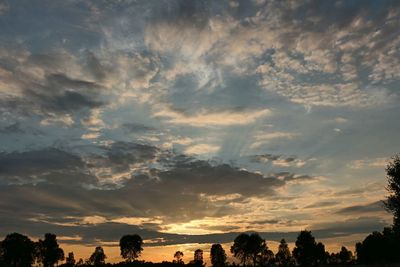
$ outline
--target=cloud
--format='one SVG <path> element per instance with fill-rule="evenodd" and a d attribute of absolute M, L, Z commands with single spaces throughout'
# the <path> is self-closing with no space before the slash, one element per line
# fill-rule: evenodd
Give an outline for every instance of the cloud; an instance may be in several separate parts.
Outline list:
<path fill-rule="evenodd" d="M 346 220 L 342 221 L 338 221 L 319 223 L 314 224 L 310 226 L 310 228 L 316 236 L 323 237 L 344 236 L 352 234 L 361 233 L 370 233 L 370 232 L 382 230 L 388 223 L 384 218 L 378 217 L 370 216 L 372 217 L 360 217 Z"/>
<path fill-rule="evenodd" d="M 79 155 L 57 149 L 49 149 L 25 152 L 2 153 L 0 159 L 2 168 L 0 194 L 0 213 L 14 223 L 16 227 L 27 227 L 28 220 L 43 231 L 50 225 L 64 235 L 68 235 L 57 226 L 74 227 L 80 231 L 69 234 L 82 236 L 81 225 L 101 226 L 114 225 L 113 223 L 136 225 L 145 229 L 157 229 L 162 221 L 164 225 L 188 222 L 207 217 L 218 218 L 240 212 L 237 205 L 253 197 L 267 198 L 275 195 L 277 190 L 287 183 L 313 179 L 308 176 L 301 176 L 286 172 L 273 174 L 266 176 L 237 168 L 226 164 L 213 165 L 206 161 L 197 160 L 181 155 L 174 156 L 150 146 L 128 143 L 114 143 L 109 146 L 99 147 L 101 154 L 97 155 L 93 154 Z M 121 180 L 113 180 L 108 178 L 125 173 Z M 135 168 L 142 163 L 147 163 L 142 170 Z M 9 229 L 6 225 L 1 234 Z M 209 224 L 210 229 L 215 226 Z M 235 195 L 239 197 L 226 197 Z M 113 231 L 111 227 L 108 231 Z"/>
<path fill-rule="evenodd" d="M 249 146 L 252 148 L 257 148 L 263 145 L 268 143 L 272 140 L 277 139 L 292 139 L 295 137 L 300 135 L 299 133 L 283 132 L 258 132 L 260 133 L 256 133 L 254 137 L 255 141 Z"/>
<path fill-rule="evenodd" d="M 19 123 L 15 123 L 11 124 L 2 128 L 0 128 L 0 134 L 21 134 L 26 132 L 21 128 L 21 127 Z"/>
<path fill-rule="evenodd" d="M 262 163 L 272 163 L 272 165 L 284 167 L 292 167 L 290 166 L 299 167 L 303 167 L 309 161 L 315 159 L 304 160 L 300 159 L 295 156 L 292 156 L 286 157 L 282 155 L 264 154 L 260 155 L 256 155 L 250 156 L 250 160 L 253 162 Z"/>
<path fill-rule="evenodd" d="M 187 115 L 181 112 L 176 111 L 169 109 L 162 109 L 164 110 L 156 111 L 152 116 L 157 117 L 166 118 L 169 123 L 176 124 L 180 124 L 189 125 L 195 127 L 220 126 L 243 125 L 251 124 L 260 119 L 271 114 L 270 110 L 266 109 L 250 111 L 252 110 L 235 111 L 237 110 L 228 111 L 214 112 L 206 111 L 201 111 L 195 114 L 191 115 Z"/>
<path fill-rule="evenodd" d="M 346 215 L 366 214 L 371 213 L 376 213 L 385 211 L 384 209 L 383 202 L 381 201 L 377 201 L 375 202 L 369 203 L 365 205 L 355 205 L 346 207 L 341 209 L 336 212 L 337 214 Z"/>
<path fill-rule="evenodd" d="M 220 147 L 216 145 L 204 144 L 195 144 L 197 145 L 188 146 L 184 151 L 185 154 L 212 154 L 218 152 L 220 149 Z"/>
<path fill-rule="evenodd" d="M 41 182 L 45 182 L 53 184 L 62 184 L 67 185 L 71 183 L 71 185 L 87 182 L 94 182 L 94 178 L 81 171 L 85 167 L 85 163 L 79 157 L 58 149 L 52 148 L 48 148 L 49 149 L 27 151 L 23 152 L 16 152 L 8 153 L 4 152 L 0 153 L 1 176 L 3 185 L 16 184 L 36 184 Z"/>
<path fill-rule="evenodd" d="M 122 126 L 122 128 L 129 132 L 135 133 L 138 132 L 140 133 L 141 132 L 153 131 L 156 130 L 155 128 L 138 123 L 123 123 Z"/>
<path fill-rule="evenodd" d="M 1 233 L 19 231 L 37 235 L 50 231 L 63 235 L 65 240 L 94 244 L 97 239 L 111 243 L 127 232 L 136 231 L 148 239 L 163 238 L 158 244 L 171 244 L 191 242 L 231 242 L 237 233 L 222 235 L 174 235 L 159 232 L 178 230 L 207 232 L 276 229 L 276 233 L 263 233 L 267 238 L 296 237 L 293 227 L 306 226 L 315 215 L 317 219 L 310 225 L 317 235 L 329 237 L 380 229 L 387 223 L 374 203 L 342 207 L 346 200 L 365 197 L 372 191 L 384 192 L 382 183 L 340 190 L 327 179 L 343 176 L 336 157 L 355 139 L 369 144 L 361 150 L 353 150 L 351 158 L 356 159 L 358 154 L 377 149 L 377 142 L 369 137 L 358 140 L 362 127 L 381 128 L 397 112 L 399 73 L 399 3 L 386 1 L 379 5 L 369 0 L 361 5 L 344 1 L 196 1 L 86 2 L 78 6 L 68 2 L 43 6 L 38 13 L 34 5 L 23 5 L 9 1 L 5 9 L 0 3 L 1 29 L 0 68 L 0 132 L 4 146 L 0 156 L 0 214 L 3 219 Z M 360 174 L 363 168 L 383 168 L 387 162 L 380 158 L 365 158 L 348 164 Z M 328 198 L 313 203 L 301 192 L 326 192 L 320 187 L 327 188 Z M 333 157 L 316 167 L 305 154 L 317 157 L 327 153 Z M 388 140 L 397 127 L 393 126 L 382 135 L 374 135 L 380 140 Z M 296 167 L 318 176 L 288 172 Z M 326 132 L 317 125 L 320 121 L 331 123 Z M 243 166 L 225 163 L 251 159 Z M 324 212 L 333 208 L 334 219 L 328 218 Z M 371 119 L 361 127 L 360 120 L 367 117 Z M 318 142 L 310 131 L 323 136 Z M 242 158 L 242 150 L 253 157 Z M 206 160 L 216 154 L 222 159 Z M 260 150 L 267 147 L 272 155 Z M 386 148 L 379 143 L 381 152 Z"/>
<path fill-rule="evenodd" d="M 336 201 L 326 200 L 324 201 L 318 201 L 314 203 L 308 205 L 303 208 L 322 208 L 334 206 L 340 203 L 341 202 Z"/>
<path fill-rule="evenodd" d="M 98 97 L 102 93 L 103 87 L 94 81 L 89 81 L 84 78 L 84 72 L 79 65 L 79 59 L 75 56 L 61 49 L 55 53 L 43 54 L 32 54 L 21 47 L 17 47 L 20 51 L 11 49 L 8 47 L 1 47 L 0 50 L 8 51 L 8 55 L 0 53 L 0 58 L 8 62 L 7 71 L 0 74 L 6 78 L 5 83 L 0 83 L 0 90 L 4 96 L 1 101 L 4 111 L 18 116 L 29 117 L 37 115 L 42 118 L 42 124 L 47 125 L 55 123 L 61 123 L 67 126 L 73 125 L 73 117 L 74 113 L 87 109 L 98 108 L 106 103 Z"/>
<path fill-rule="evenodd" d="M 355 169 L 362 169 L 367 167 L 370 168 L 385 168 L 388 162 L 388 158 L 374 158 L 376 159 L 371 159 L 355 160 L 348 164 L 349 167 Z"/>

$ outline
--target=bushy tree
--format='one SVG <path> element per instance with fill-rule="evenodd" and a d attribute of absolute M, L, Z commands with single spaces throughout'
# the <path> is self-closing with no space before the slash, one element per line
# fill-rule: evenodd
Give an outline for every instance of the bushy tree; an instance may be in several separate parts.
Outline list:
<path fill-rule="evenodd" d="M 4 264 L 9 267 L 30 267 L 34 260 L 35 246 L 34 242 L 30 240 L 27 236 L 22 235 L 18 233 L 13 233 L 6 236 L 4 240 L 1 243 Z"/>
<path fill-rule="evenodd" d="M 176 251 L 174 255 L 174 261 L 172 262 L 179 264 L 184 264 L 183 259 L 182 259 L 184 255 L 183 252 L 179 251 Z"/>
<path fill-rule="evenodd" d="M 265 247 L 259 255 L 257 255 L 257 262 L 259 266 L 269 266 L 274 264 L 275 262 L 275 256 L 272 250 L 268 249 L 268 248 L 266 245 Z"/>
<path fill-rule="evenodd" d="M 387 164 L 386 170 L 388 182 L 387 188 L 389 195 L 384 203 L 387 210 L 393 213 L 394 218 L 393 219 L 393 230 L 400 236 L 400 155 L 394 156 L 392 161 Z"/>
<path fill-rule="evenodd" d="M 226 265 L 226 261 L 227 257 L 225 251 L 220 244 L 213 244 L 211 247 L 210 253 L 211 263 L 213 267 L 225 267 Z"/>
<path fill-rule="evenodd" d="M 338 256 L 339 259 L 342 264 L 346 264 L 350 262 L 352 259 L 352 252 L 347 249 L 346 247 L 342 246 Z"/>
<path fill-rule="evenodd" d="M 105 263 L 105 259 L 107 258 L 102 247 L 100 246 L 98 246 L 90 257 L 88 261 L 91 264 L 96 266 L 97 265 L 104 265 Z"/>
<path fill-rule="evenodd" d="M 138 258 L 143 250 L 143 242 L 142 238 L 138 235 L 134 234 L 136 235 L 125 235 L 121 238 L 119 243 L 121 252 L 121 256 L 129 262 L 130 262 Z"/>
<path fill-rule="evenodd" d="M 304 230 L 300 232 L 295 243 L 296 247 L 293 250 L 293 256 L 298 264 L 301 266 L 314 266 L 324 259 L 323 258 L 322 254 L 325 254 L 325 250 L 322 243 L 317 245 L 315 239 L 312 235 L 311 231 Z"/>
<path fill-rule="evenodd" d="M 361 263 L 370 264 L 382 264 L 392 262 L 400 262 L 400 241 L 398 237 L 397 233 L 394 232 L 392 228 L 385 228 L 383 232 L 374 232 L 366 237 L 361 243 L 357 243 L 356 246 L 357 261 Z"/>
<path fill-rule="evenodd" d="M 203 260 L 203 250 L 199 249 L 198 249 L 196 250 L 195 250 L 194 254 L 194 258 L 193 263 L 197 265 L 203 265 L 204 261 Z"/>
<path fill-rule="evenodd" d="M 37 246 L 38 257 L 39 261 L 43 264 L 44 267 L 52 267 L 59 261 L 64 260 L 64 253 L 57 243 L 56 234 L 46 233 L 45 235 L 45 239 L 43 240 L 39 240 Z"/>
<path fill-rule="evenodd" d="M 293 260 L 291 254 L 290 249 L 289 251 L 288 245 L 285 240 L 286 239 L 282 239 L 278 248 L 278 251 L 275 256 L 276 262 L 277 265 L 285 267 L 292 265 Z"/>
<path fill-rule="evenodd" d="M 266 244 L 265 240 L 260 237 L 257 233 L 249 234 L 243 233 L 235 238 L 234 243 L 231 247 L 231 253 L 241 261 L 244 266 L 250 259 L 255 267 L 257 263 L 257 261 L 266 248 Z"/>
<path fill-rule="evenodd" d="M 324 244 L 323 244 L 320 242 L 318 242 L 315 249 L 315 256 L 316 264 L 324 264 L 326 263 L 328 258 L 327 253 L 326 253 Z"/>
<path fill-rule="evenodd" d="M 74 254 L 73 252 L 69 252 L 67 257 L 66 258 L 66 265 L 69 267 L 70 267 L 74 266 L 76 261 L 75 260 Z"/>

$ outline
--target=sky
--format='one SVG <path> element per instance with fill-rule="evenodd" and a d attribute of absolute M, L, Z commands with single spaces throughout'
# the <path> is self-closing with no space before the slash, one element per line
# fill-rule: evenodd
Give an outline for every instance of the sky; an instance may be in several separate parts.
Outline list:
<path fill-rule="evenodd" d="M 241 232 L 257 231 L 273 249 L 282 237 L 292 244 L 300 230 L 308 229 L 333 252 L 345 244 L 351 249 L 369 233 L 390 225 L 393 219 L 384 209 L 381 201 L 385 199 L 385 166 L 392 156 L 399 152 L 400 110 L 400 1 L 332 1 L 196 0 L 96 1 L 0 0 L 0 238 L 12 232 L 20 232 L 36 240 L 49 231 L 56 234 L 66 253 L 72 249 L 77 256 L 87 258 L 97 245 L 104 246 L 109 261 L 119 261 L 118 240 L 124 234 L 139 234 L 145 241 L 144 260 L 172 260 L 174 250 L 183 249 L 187 262 L 195 249 L 202 248 L 207 252 L 212 243 L 223 243 L 227 250 L 233 239 Z"/>

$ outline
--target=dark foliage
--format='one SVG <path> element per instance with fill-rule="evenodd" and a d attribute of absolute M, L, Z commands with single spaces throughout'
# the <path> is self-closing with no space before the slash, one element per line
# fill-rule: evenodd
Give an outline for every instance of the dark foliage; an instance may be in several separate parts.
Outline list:
<path fill-rule="evenodd" d="M 75 259 L 74 254 L 73 252 L 69 252 L 67 257 L 66 258 L 66 264 L 65 262 L 66 267 L 71 267 L 75 266 L 75 261 L 76 263 Z"/>
<path fill-rule="evenodd" d="M 316 243 L 315 239 L 310 231 L 305 230 L 300 232 L 299 237 L 298 235 L 295 245 L 297 246 L 293 250 L 293 256 L 298 264 L 301 266 L 316 266 L 327 262 L 327 257 L 323 243 Z"/>
<path fill-rule="evenodd" d="M 226 266 L 226 261 L 227 257 L 225 251 L 220 244 L 214 244 L 211 246 L 210 255 L 211 263 L 213 267 L 222 267 Z"/>
<path fill-rule="evenodd" d="M 393 161 L 388 164 L 386 168 L 387 177 L 388 181 L 387 189 L 389 193 L 389 195 L 384 203 L 387 210 L 393 213 L 394 218 L 393 219 L 393 230 L 400 235 L 400 155 L 393 156 Z"/>
<path fill-rule="evenodd" d="M 286 267 L 294 265 L 294 259 L 293 259 L 287 243 L 286 243 L 285 239 L 282 239 L 278 248 L 278 251 L 275 256 L 276 263 L 279 267 L 280 266 Z"/>
<path fill-rule="evenodd" d="M 250 261 L 252 262 L 253 266 L 256 266 L 258 261 L 259 261 L 265 256 L 269 254 L 267 246 L 265 240 L 260 237 L 257 233 L 253 233 L 249 235 L 244 232 L 235 238 L 234 243 L 231 247 L 231 253 L 240 260 L 243 265 L 246 265 L 247 262 Z"/>
<path fill-rule="evenodd" d="M 2 254 L 3 261 L 5 266 L 14 267 L 27 267 L 31 266 L 34 260 L 35 252 L 35 244 L 26 236 L 22 235 L 18 233 L 14 233 L 7 235 L 5 239 L 1 242 Z"/>
<path fill-rule="evenodd" d="M 44 267 L 52 267 L 59 261 L 64 260 L 64 253 L 62 249 L 59 246 L 57 242 L 56 235 L 50 233 L 46 233 L 45 235 L 45 239 L 43 240 L 39 240 L 37 244 L 37 256 L 38 260 L 42 263 Z"/>
<path fill-rule="evenodd" d="M 121 256 L 129 262 L 130 262 L 137 259 L 140 255 L 142 250 L 143 242 L 142 238 L 138 235 L 134 234 L 135 235 L 126 235 L 121 238 L 119 243 L 121 252 Z"/>
<path fill-rule="evenodd" d="M 88 261 L 89 264 L 97 266 L 101 266 L 105 264 L 105 262 L 106 256 L 102 247 L 100 246 L 98 246 L 90 257 Z"/>
<path fill-rule="evenodd" d="M 380 264 L 394 262 L 400 262 L 400 240 L 398 235 L 390 228 L 385 228 L 383 232 L 374 232 L 366 237 L 361 243 L 357 243 L 356 246 L 357 260 L 361 263 L 369 263 Z"/>
<path fill-rule="evenodd" d="M 183 259 L 182 259 L 184 255 L 183 252 L 179 251 L 176 251 L 174 255 L 174 259 L 173 262 L 179 264 L 184 264 Z"/>

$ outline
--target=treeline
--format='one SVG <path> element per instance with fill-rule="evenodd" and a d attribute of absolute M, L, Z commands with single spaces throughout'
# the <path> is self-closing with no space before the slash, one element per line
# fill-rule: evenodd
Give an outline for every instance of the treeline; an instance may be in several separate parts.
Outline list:
<path fill-rule="evenodd" d="M 383 232 L 375 232 L 367 236 L 363 242 L 356 244 L 355 255 L 344 246 L 336 253 L 327 252 L 323 243 L 317 242 L 311 232 L 306 230 L 300 232 L 295 242 L 295 246 L 291 252 L 285 239 L 281 240 L 276 254 L 270 250 L 265 240 L 258 233 L 242 233 L 235 238 L 230 249 L 231 254 L 238 260 L 239 264 L 227 262 L 227 255 L 221 244 L 212 244 L 210 251 L 210 262 L 213 267 L 220 267 L 251 266 L 255 267 L 280 266 L 284 267 L 295 266 L 349 266 L 359 264 L 368 264 L 381 265 L 391 263 L 400 263 L 400 235 L 392 228 L 385 228 Z M 34 242 L 26 236 L 17 233 L 13 233 L 6 236 L 0 245 L 0 267 L 26 267 L 35 266 L 52 267 L 59 263 L 64 262 L 60 266 L 67 267 L 84 266 L 109 266 L 132 267 L 136 266 L 143 267 L 152 266 L 175 267 L 183 265 L 197 267 L 205 266 L 203 256 L 203 250 L 199 249 L 195 250 L 192 261 L 185 263 L 183 259 L 184 253 L 178 250 L 173 256 L 173 260 L 160 263 L 147 262 L 138 260 L 143 250 L 143 239 L 138 235 L 126 235 L 121 238 L 119 244 L 121 257 L 126 261 L 114 264 L 106 263 L 107 256 L 101 246 L 96 247 L 90 258 L 76 260 L 73 251 L 64 256 L 64 251 L 60 248 L 55 234 L 46 233 L 44 239 Z"/>

